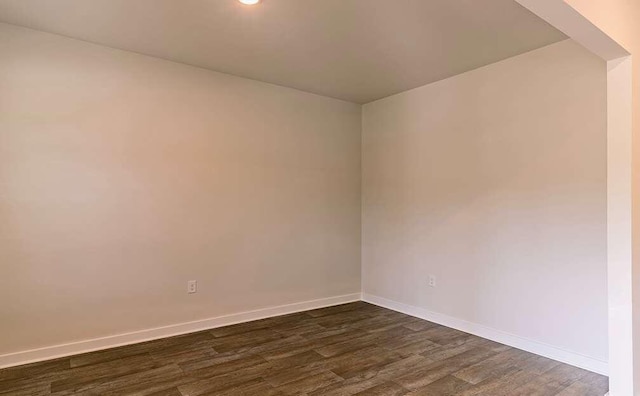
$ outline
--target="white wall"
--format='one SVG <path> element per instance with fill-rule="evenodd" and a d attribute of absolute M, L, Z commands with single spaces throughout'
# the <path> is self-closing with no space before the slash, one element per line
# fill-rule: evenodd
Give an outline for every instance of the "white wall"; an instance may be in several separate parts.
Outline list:
<path fill-rule="evenodd" d="M 461 319 L 601 361 L 607 360 L 606 170 L 606 64 L 572 41 L 566 41 L 363 106 L 363 293 Z M 437 288 L 427 286 L 428 274 L 437 276 Z"/>
<path fill-rule="evenodd" d="M 259 308 L 360 292 L 360 151 L 361 109 L 358 105 L 33 31 L 0 23 L 0 295 L 0 354 L 234 313 Z M 186 281 L 198 279 L 199 293 L 187 296 Z"/>

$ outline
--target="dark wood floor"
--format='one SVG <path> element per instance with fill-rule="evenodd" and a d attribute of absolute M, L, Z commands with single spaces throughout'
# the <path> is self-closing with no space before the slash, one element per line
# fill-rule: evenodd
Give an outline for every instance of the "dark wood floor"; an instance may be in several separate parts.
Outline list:
<path fill-rule="evenodd" d="M 403 314 L 359 302 L 237 325 L 181 336 L 18 367 L 0 370 L 0 395 L 153 395 L 157 396 L 234 395 L 449 395 L 519 395 L 604 396 L 608 387 L 608 378 Z"/>

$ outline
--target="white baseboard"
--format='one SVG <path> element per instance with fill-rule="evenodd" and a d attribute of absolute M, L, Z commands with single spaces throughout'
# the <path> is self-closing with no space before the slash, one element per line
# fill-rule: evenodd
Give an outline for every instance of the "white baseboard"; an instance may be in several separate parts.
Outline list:
<path fill-rule="evenodd" d="M 0 355 L 0 368 L 4 368 L 53 359 L 68 356 L 153 340 L 200 331 L 287 314 L 358 301 L 362 298 L 360 293 L 350 294 L 266 308 L 178 324 L 104 337 L 13 353 Z"/>
<path fill-rule="evenodd" d="M 604 361 L 566 350 L 550 345 L 505 332 L 482 325 L 435 312 L 422 308 L 398 302 L 369 294 L 363 293 L 362 300 L 366 302 L 436 323 L 519 349 L 600 374 L 607 375 L 608 371 L 608 363 Z"/>
<path fill-rule="evenodd" d="M 354 293 L 352 294 L 332 297 L 273 307 L 155 328 L 70 343 L 0 355 L 0 368 L 4 368 L 42 361 L 148 341 L 205 330 L 287 314 L 347 303 L 362 300 L 389 309 L 400 312 L 436 323 L 552 359 L 607 376 L 608 366 L 607 362 L 586 356 L 485 326 L 406 304 L 365 293 Z"/>

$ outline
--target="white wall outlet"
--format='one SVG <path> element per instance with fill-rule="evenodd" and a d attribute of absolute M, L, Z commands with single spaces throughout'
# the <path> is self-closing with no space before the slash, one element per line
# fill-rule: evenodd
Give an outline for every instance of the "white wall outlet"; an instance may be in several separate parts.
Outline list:
<path fill-rule="evenodd" d="M 188 280 L 187 291 L 190 294 L 196 293 L 197 291 L 197 281 L 195 280 L 190 280 L 189 282 Z"/>
<path fill-rule="evenodd" d="M 435 275 L 429 275 L 428 278 L 428 285 L 431 287 L 436 287 L 436 279 Z"/>

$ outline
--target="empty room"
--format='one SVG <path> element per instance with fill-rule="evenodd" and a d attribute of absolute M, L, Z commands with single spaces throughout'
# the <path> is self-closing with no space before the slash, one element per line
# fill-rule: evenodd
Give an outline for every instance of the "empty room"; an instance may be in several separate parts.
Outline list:
<path fill-rule="evenodd" d="M 0 0 L 0 395 L 139 395 L 172 396 L 231 395 L 636 396 L 640 394 L 640 304 L 640 264 L 635 246 L 640 246 L 640 178 L 636 174 L 640 126 L 640 64 L 631 58 L 640 47 L 640 1 L 617 0 Z"/>

